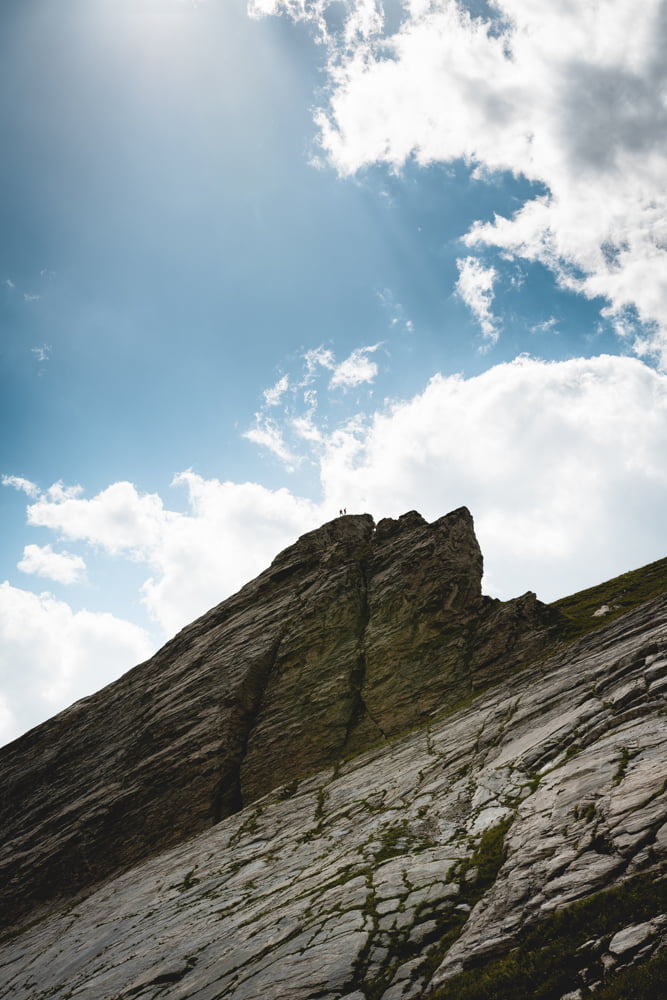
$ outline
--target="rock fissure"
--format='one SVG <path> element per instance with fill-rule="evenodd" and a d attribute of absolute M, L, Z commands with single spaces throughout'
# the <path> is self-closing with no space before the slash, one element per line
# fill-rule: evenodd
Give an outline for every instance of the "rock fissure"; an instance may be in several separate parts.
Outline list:
<path fill-rule="evenodd" d="M 214 823 L 220 822 L 225 817 L 242 810 L 244 806 L 241 781 L 241 772 L 256 721 L 261 709 L 269 680 L 278 660 L 278 654 L 284 633 L 283 631 L 264 657 L 255 663 L 245 676 L 238 700 L 240 715 L 237 753 L 233 759 L 223 756 L 221 763 L 223 774 L 215 793 L 212 810 Z M 222 723 L 223 728 L 227 718 Z"/>
<path fill-rule="evenodd" d="M 378 721 L 374 718 L 364 698 L 364 686 L 366 682 L 367 670 L 365 649 L 366 635 L 370 618 L 368 592 L 369 586 L 368 577 L 367 556 L 362 556 L 359 561 L 359 572 L 361 584 L 360 595 L 361 595 L 358 631 L 358 652 L 356 662 L 353 663 L 350 673 L 350 686 L 352 698 L 352 702 L 342 751 L 347 753 L 353 741 L 355 730 L 366 716 L 381 738 L 386 741 L 387 736 Z"/>

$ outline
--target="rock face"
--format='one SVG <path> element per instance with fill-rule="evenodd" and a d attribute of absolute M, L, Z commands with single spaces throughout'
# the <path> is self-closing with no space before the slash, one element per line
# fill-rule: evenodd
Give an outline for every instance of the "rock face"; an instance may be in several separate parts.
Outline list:
<path fill-rule="evenodd" d="M 0 757 L 0 886 L 0 926 L 40 903 L 71 894 L 215 823 L 276 787 L 406 729 L 468 693 L 494 669 L 501 649 L 504 670 L 525 655 L 524 643 L 540 647 L 550 612 L 531 599 L 501 605 L 481 598 L 482 558 L 468 510 L 460 509 L 429 525 L 416 511 L 375 525 L 370 515 L 344 516 L 306 535 L 276 558 L 269 569 L 237 594 L 182 631 L 157 654 L 102 691 L 67 710 L 4 749 Z M 492 636 L 475 644 L 475 632 L 486 628 Z"/>
<path fill-rule="evenodd" d="M 469 513 L 462 509 L 429 525 L 416 513 L 374 525 L 370 517 L 344 517 L 298 540 L 258 579 L 178 635 L 150 661 L 0 752 L 3 815 L 2 912 L 10 932 L 0 946 L 0 997 L 15 1000 L 224 1000 L 397 1000 L 404 997 L 471 997 L 469 978 L 530 946 L 533 966 L 543 937 L 559 941 L 555 919 L 565 911 L 569 938 L 552 974 L 539 971 L 541 994 L 527 984 L 507 995 L 564 998 L 656 954 L 667 939 L 665 872 L 667 865 L 667 594 L 548 657 L 558 619 L 531 595 L 501 605 L 480 595 L 482 564 Z"/>

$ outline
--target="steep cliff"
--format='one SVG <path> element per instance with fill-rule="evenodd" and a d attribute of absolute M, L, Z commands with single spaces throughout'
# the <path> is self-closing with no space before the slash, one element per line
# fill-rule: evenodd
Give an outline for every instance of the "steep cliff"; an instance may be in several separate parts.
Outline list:
<path fill-rule="evenodd" d="M 182 631 L 157 654 L 102 691 L 67 710 L 4 749 L 0 757 L 0 902 L 0 926 L 52 898 L 67 896 L 219 821 L 284 782 L 308 774 L 418 723 L 436 709 L 458 702 L 495 669 L 506 670 L 543 644 L 552 613 L 529 597 L 503 605 L 481 597 L 482 558 L 468 510 L 460 509 L 429 525 L 415 512 L 375 525 L 370 515 L 341 517 L 306 535 L 276 558 L 269 569 L 237 594 Z"/>
<path fill-rule="evenodd" d="M 283 998 L 398 1000 L 403 997 L 560 997 L 609 978 L 643 958 L 649 976 L 662 975 L 660 944 L 665 938 L 665 866 L 667 862 L 667 594 L 652 599 L 573 644 L 557 647 L 572 630 L 571 605 L 551 610 L 529 595 L 504 604 L 481 596 L 482 561 L 469 513 L 461 509 L 429 525 L 416 512 L 375 525 L 369 516 L 341 518 L 302 538 L 247 587 L 183 631 L 150 661 L 0 752 L 2 803 L 2 911 L 9 933 L 0 949 L 0 997 L 35 1000 Z"/>

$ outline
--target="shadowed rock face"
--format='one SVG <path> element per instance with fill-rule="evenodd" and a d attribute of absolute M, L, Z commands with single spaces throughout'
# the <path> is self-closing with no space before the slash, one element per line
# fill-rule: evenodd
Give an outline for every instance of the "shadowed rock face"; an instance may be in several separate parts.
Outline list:
<path fill-rule="evenodd" d="M 412 727 L 538 655 L 548 641 L 555 614 L 530 595 L 503 604 L 481 596 L 482 559 L 469 512 L 463 507 L 429 525 L 416 511 L 375 525 L 370 515 L 344 516 L 307 534 L 279 555 L 262 575 L 178 634 L 154 656 L 99 693 L 80 702 L 0 751 L 0 922 L 9 924 L 34 908 L 71 895 L 205 829 L 276 788 Z"/>

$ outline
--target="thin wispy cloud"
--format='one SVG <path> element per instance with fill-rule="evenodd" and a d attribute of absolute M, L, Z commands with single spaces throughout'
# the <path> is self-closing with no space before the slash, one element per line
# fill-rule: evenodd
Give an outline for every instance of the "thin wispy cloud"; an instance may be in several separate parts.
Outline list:
<path fill-rule="evenodd" d="M 51 345 L 43 344 L 44 345 L 33 347 L 31 348 L 31 352 L 38 362 L 43 363 L 50 360 L 52 348 Z"/>
<path fill-rule="evenodd" d="M 275 421 L 268 418 L 261 412 L 256 415 L 255 426 L 245 431 L 243 437 L 268 451 L 283 463 L 291 472 L 297 467 L 301 460 L 287 445 L 282 431 Z"/>
<path fill-rule="evenodd" d="M 321 415 L 321 403 L 332 398 L 344 397 L 350 390 L 371 387 L 378 375 L 378 364 L 370 357 L 381 345 L 375 344 L 356 348 L 343 361 L 338 361 L 333 351 L 321 345 L 305 352 L 296 364 L 293 373 L 282 375 L 275 384 L 262 392 L 263 404 L 255 414 L 254 425 L 242 434 L 245 438 L 269 452 L 292 473 L 305 462 L 312 463 L 318 446 L 322 445 L 325 438 L 326 418 Z"/>
<path fill-rule="evenodd" d="M 408 333 L 414 333 L 414 323 L 407 315 L 403 306 L 397 299 L 395 295 L 390 289 L 386 288 L 378 292 L 377 296 L 383 308 L 386 312 L 389 318 L 390 326 L 393 330 L 403 330 Z"/>
<path fill-rule="evenodd" d="M 335 368 L 335 356 L 331 350 L 321 346 L 317 348 L 308 350 L 303 358 L 305 367 L 304 377 L 298 385 L 302 386 L 308 385 L 320 372 L 320 368 L 331 370 Z"/>
<path fill-rule="evenodd" d="M 557 327 L 558 325 L 558 320 L 552 316 L 545 320 L 536 324 L 531 327 L 531 333 L 539 334 L 558 333 Z"/>
<path fill-rule="evenodd" d="M 277 406 L 284 396 L 289 387 L 289 379 L 287 375 L 283 375 L 273 386 L 263 391 L 265 406 L 270 407 Z"/>
<path fill-rule="evenodd" d="M 3 475 L 1 480 L 2 485 L 9 486 L 24 493 L 28 496 L 34 498 L 40 495 L 40 488 L 34 483 L 22 477 L 13 475 Z"/>
<path fill-rule="evenodd" d="M 490 346 L 498 341 L 499 331 L 498 321 L 491 309 L 494 298 L 494 287 L 497 276 L 496 268 L 484 266 L 481 261 L 470 256 L 456 261 L 459 274 L 455 287 L 456 293 L 472 312 L 482 331 L 484 337 Z"/>

